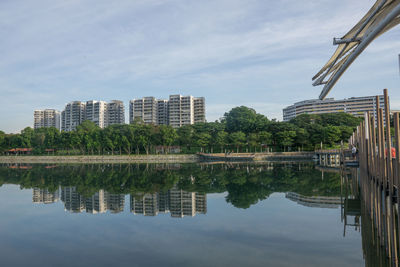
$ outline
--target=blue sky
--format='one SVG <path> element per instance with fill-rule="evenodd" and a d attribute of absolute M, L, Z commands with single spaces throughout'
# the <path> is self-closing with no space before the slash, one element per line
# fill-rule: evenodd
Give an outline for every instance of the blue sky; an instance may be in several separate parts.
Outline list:
<path fill-rule="evenodd" d="M 232 107 L 246 105 L 271 118 L 282 119 L 282 108 L 301 100 L 317 98 L 323 87 L 312 87 L 311 78 L 327 61 L 335 49 L 331 38 L 343 36 L 367 11 L 375 1 L 343 0 L 283 0 L 279 1 L 259 0 L 205 0 L 199 1 L 177 0 L 148 0 L 144 1 L 124 0 L 115 1 L 95 0 L 71 0 L 65 1 L 43 0 L 0 0 L 0 9 L 0 130 L 7 132 L 17 132 L 27 126 L 33 126 L 33 109 L 55 108 L 61 111 L 66 103 L 75 100 L 124 100 L 126 107 L 130 99 L 151 96 L 166 98 L 171 94 L 202 96 L 206 98 L 207 120 L 212 121 L 219 118 Z M 392 109 L 400 109 L 400 84 L 398 56 L 400 52 L 400 26 L 375 40 L 353 64 L 327 97 L 342 98 L 381 94 L 383 88 L 389 88 Z"/>

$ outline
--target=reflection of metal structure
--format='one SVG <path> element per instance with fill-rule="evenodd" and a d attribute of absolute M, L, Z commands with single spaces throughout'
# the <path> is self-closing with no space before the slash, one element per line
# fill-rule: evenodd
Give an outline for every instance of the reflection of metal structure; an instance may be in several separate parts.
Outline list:
<path fill-rule="evenodd" d="M 301 205 L 309 207 L 324 208 L 337 208 L 342 204 L 341 199 L 341 197 L 335 196 L 306 196 L 293 192 L 286 192 L 285 197 Z"/>
<path fill-rule="evenodd" d="M 345 71 L 365 48 L 376 38 L 400 23 L 400 0 L 378 0 L 362 19 L 347 33 L 341 38 L 334 38 L 333 43 L 334 45 L 338 45 L 338 47 L 333 55 L 329 60 L 313 78 L 314 82 L 313 85 L 316 86 L 325 84 L 319 98 L 324 99 L 335 84 Z"/>

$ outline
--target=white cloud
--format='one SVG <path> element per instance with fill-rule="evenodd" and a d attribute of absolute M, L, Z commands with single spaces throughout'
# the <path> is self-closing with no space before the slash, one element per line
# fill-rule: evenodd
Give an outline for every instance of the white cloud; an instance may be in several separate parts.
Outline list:
<path fill-rule="evenodd" d="M 331 45 L 332 38 L 344 35 L 368 10 L 374 1 L 323 0 L 319 1 L 266 1 L 256 0 L 246 1 L 232 0 L 204 1 L 162 0 L 138 1 L 121 0 L 116 2 L 85 0 L 60 1 L 41 0 L 37 1 L 0 1 L 0 34 L 7 37 L 0 44 L 1 57 L 0 68 L 0 129 L 11 131 L 25 127 L 34 109 L 43 106 L 61 108 L 66 102 L 76 99 L 87 100 L 92 98 L 103 99 L 117 98 L 125 100 L 146 95 L 165 97 L 175 92 L 207 97 L 208 120 L 215 120 L 230 107 L 241 105 L 257 106 L 257 111 L 271 117 L 280 118 L 282 107 L 304 99 L 317 97 L 321 88 L 311 88 L 311 78 L 328 59 L 335 48 Z M 341 95 L 345 91 L 353 96 L 362 95 L 364 87 L 393 87 L 396 82 L 389 62 L 393 61 L 391 53 L 399 47 L 398 30 L 394 29 L 374 42 L 346 73 L 332 92 Z M 20 107 L 25 114 L 16 120 L 11 128 L 5 119 L 7 111 L 16 108 L 11 103 L 16 101 L 24 104 Z M 356 89 L 349 91 L 345 84 L 360 86 Z M 399 97 L 400 93 L 393 91 L 393 98 Z M 365 72 L 375 72 L 366 79 Z M 366 63 L 357 65 L 358 61 Z"/>

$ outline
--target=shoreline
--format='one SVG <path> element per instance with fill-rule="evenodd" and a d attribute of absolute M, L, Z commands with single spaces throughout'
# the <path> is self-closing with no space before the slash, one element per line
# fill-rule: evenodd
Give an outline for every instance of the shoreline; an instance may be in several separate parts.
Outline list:
<path fill-rule="evenodd" d="M 79 163 L 83 164 L 88 163 L 189 163 L 210 162 L 214 161 L 204 161 L 196 154 L 160 154 L 158 155 L 84 155 L 62 156 L 56 156 L 50 155 L 42 156 L 38 155 L 30 156 L 26 155 L 12 156 L 0 156 L 0 163 L 10 163 L 8 164 L 18 163 Z M 254 160 L 245 162 L 274 161 L 310 161 L 314 155 L 314 152 L 274 152 L 272 153 L 255 153 Z"/>

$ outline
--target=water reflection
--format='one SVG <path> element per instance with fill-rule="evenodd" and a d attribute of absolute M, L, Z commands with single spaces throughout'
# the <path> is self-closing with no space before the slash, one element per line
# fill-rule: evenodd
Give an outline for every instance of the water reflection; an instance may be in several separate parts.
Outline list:
<path fill-rule="evenodd" d="M 293 192 L 289 192 L 285 194 L 285 197 L 301 205 L 309 207 L 324 208 L 331 208 L 335 209 L 341 206 L 342 202 L 341 197 L 339 196 L 326 197 L 322 196 L 305 196 Z"/>
<path fill-rule="evenodd" d="M 164 213 L 170 213 L 171 217 L 180 218 L 187 216 L 193 217 L 197 214 L 207 214 L 207 198 L 205 193 L 190 192 L 178 189 L 176 185 L 166 192 L 159 192 L 151 194 L 147 193 L 146 194 L 138 193 L 134 195 L 130 195 L 130 211 L 134 214 L 141 214 L 145 216 L 156 216 L 159 212 Z"/>
<path fill-rule="evenodd" d="M 33 189 L 33 195 L 32 199 L 33 203 L 37 203 L 48 204 L 54 203 L 58 201 L 59 201 L 59 190 L 50 193 L 48 189 L 34 188 Z"/>
<path fill-rule="evenodd" d="M 258 164 L 178 165 L 157 164 L 149 165 L 74 165 L 48 166 L 40 165 L 26 166 L 4 165 L 0 167 L 0 185 L 6 183 L 19 185 L 23 188 L 34 188 L 33 197 L 35 203 L 51 203 L 57 201 L 60 194 L 66 210 L 73 212 L 103 213 L 108 210 L 116 214 L 124 209 L 124 195 L 131 195 L 131 203 L 158 203 L 149 205 L 144 204 L 143 212 L 135 212 L 140 208 L 131 208 L 132 212 L 146 215 L 170 212 L 172 217 L 193 216 L 197 213 L 206 213 L 206 194 L 227 192 L 226 201 L 236 207 L 246 209 L 262 200 L 267 199 L 273 192 L 292 192 L 289 198 L 293 199 L 297 193 L 302 196 L 303 203 L 306 197 L 340 197 L 340 177 L 338 173 L 327 173 L 321 178 L 321 172 L 315 169 L 313 164 L 298 164 L 256 165 Z"/>
<path fill-rule="evenodd" d="M 11 202 L 14 208 L 0 207 L 2 214 L 13 214 L 3 218 L 16 218 L 13 223 L 5 223 L 0 235 L 5 236 L 10 233 L 3 249 L 19 238 L 16 229 L 25 229 L 24 222 L 30 221 L 30 229 L 21 234 L 28 240 L 36 240 L 45 236 L 50 242 L 41 244 L 41 246 L 60 240 L 68 254 L 78 258 L 82 247 L 90 248 L 95 243 L 93 250 L 84 251 L 89 261 L 104 262 L 111 254 L 122 259 L 121 263 L 131 263 L 133 255 L 143 265 L 149 259 L 155 259 L 152 266 L 159 266 L 164 260 L 167 266 L 188 265 L 209 266 L 245 266 L 252 262 L 257 266 L 276 266 L 280 264 L 288 266 L 357 266 L 363 263 L 360 236 L 350 233 L 342 237 L 343 225 L 340 221 L 340 211 L 350 219 L 350 206 L 343 205 L 346 192 L 353 190 L 341 177 L 339 172 L 326 171 L 323 175 L 314 165 L 304 163 L 286 164 L 218 164 L 212 165 L 180 164 L 168 165 L 163 164 L 135 165 L 62 165 L 49 167 L 42 165 L 0 166 L 0 185 L 13 184 L 28 190 L 18 191 L 16 186 L 5 186 L 0 196 L 17 198 L 24 194 L 24 203 Z M 51 243 L 51 247 L 42 247 L 36 251 L 39 255 L 56 255 L 54 261 L 66 258 L 64 253 L 55 254 Z M 81 229 L 81 239 L 77 240 L 63 233 L 69 233 L 77 228 Z M 111 245 L 104 243 L 97 233 L 104 230 Z M 37 225 L 47 225 L 49 229 L 42 233 Z M 170 240 L 175 240 L 179 247 L 169 247 Z M 170 218 L 195 217 L 188 219 L 172 220 Z M 14 210 L 29 210 L 15 215 Z M 7 196 L 7 187 L 15 190 Z M 19 218 L 23 217 L 18 225 L 13 225 Z M 10 263 L 16 258 L 6 256 Z M 85 214 L 98 214 L 92 217 Z M 81 266 L 89 266 L 87 262 Z"/>
<path fill-rule="evenodd" d="M 76 187 L 61 187 L 61 200 L 64 202 L 65 210 L 74 213 L 80 213 L 84 211 L 91 214 L 104 213 L 108 210 L 112 213 L 118 213 L 123 211 L 124 207 L 125 199 L 124 194 L 113 194 L 103 190 L 100 190 L 92 195 L 91 197 L 84 197 L 77 192 Z"/>

